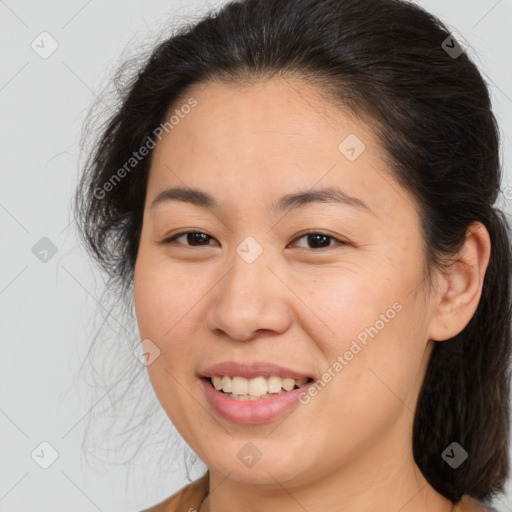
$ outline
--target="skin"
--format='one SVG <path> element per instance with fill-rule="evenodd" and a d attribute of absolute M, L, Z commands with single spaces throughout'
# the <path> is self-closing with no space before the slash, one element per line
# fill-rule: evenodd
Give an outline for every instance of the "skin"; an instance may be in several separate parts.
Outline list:
<path fill-rule="evenodd" d="M 139 251 L 135 271 L 135 305 L 141 339 L 150 338 L 161 353 L 147 368 L 159 401 L 182 436 L 210 470 L 210 493 L 200 512 L 229 510 L 294 512 L 299 510 L 354 511 L 448 512 L 453 504 L 429 485 L 415 464 L 412 455 L 412 426 L 418 394 L 433 345 L 454 336 L 466 326 L 477 307 L 490 251 L 489 235 L 484 226 L 476 223 L 449 275 L 434 271 L 434 288 L 429 290 L 424 277 L 425 264 L 417 204 L 390 174 L 370 126 L 330 103 L 317 89 L 297 79 L 270 79 L 244 86 L 212 82 L 195 86 L 187 92 L 199 102 L 155 147 L 150 171 Z M 218 416 L 205 397 L 198 374 L 208 366 L 224 361 L 270 361 L 319 378 L 349 347 L 358 334 L 378 320 L 396 302 L 403 307 L 307 405 L 298 405 L 290 414 L 260 425 L 239 425 Z M 365 202 L 372 212 L 346 205 L 317 203 L 275 216 L 266 206 L 284 194 L 334 185 Z M 178 201 L 163 202 L 151 210 L 151 202 L 163 189 L 173 186 L 197 187 L 213 195 L 222 205 L 219 209 L 204 208 Z M 349 161 L 337 146 L 350 134 L 355 134 L 367 147 L 355 161 Z M 250 235 L 264 250 L 254 262 L 248 263 L 235 252 L 238 245 Z M 251 469 L 240 462 L 236 453 L 250 440 L 263 455 Z M 163 240 L 182 231 L 201 231 L 212 237 L 195 247 L 188 237 L 163 245 Z M 311 228 L 335 238 L 315 245 L 300 233 Z"/>

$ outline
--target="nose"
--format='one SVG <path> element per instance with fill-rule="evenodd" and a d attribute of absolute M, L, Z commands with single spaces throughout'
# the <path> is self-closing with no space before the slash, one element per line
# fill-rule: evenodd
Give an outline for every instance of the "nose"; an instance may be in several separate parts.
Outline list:
<path fill-rule="evenodd" d="M 268 260 L 262 255 L 255 261 L 248 263 L 235 254 L 232 267 L 225 277 L 211 292 L 217 295 L 211 303 L 206 315 L 207 328 L 216 335 L 222 335 L 234 340 L 247 341 L 261 335 L 280 334 L 286 331 L 290 327 L 292 317 L 289 302 L 289 296 L 290 292 L 280 279 Z"/>

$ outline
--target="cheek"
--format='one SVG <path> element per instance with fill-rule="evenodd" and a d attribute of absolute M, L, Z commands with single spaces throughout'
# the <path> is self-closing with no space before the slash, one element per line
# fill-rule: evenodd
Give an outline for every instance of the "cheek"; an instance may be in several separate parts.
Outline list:
<path fill-rule="evenodd" d="M 185 390 L 191 383 L 197 384 L 193 371 L 185 362 L 192 360 L 193 347 L 190 343 L 190 330 L 186 336 L 185 331 L 190 328 L 192 303 L 199 301 L 194 294 L 194 284 L 188 276 L 180 276 L 168 262 L 159 261 L 143 250 L 139 254 L 135 268 L 134 281 L 134 298 L 137 321 L 141 340 L 149 338 L 160 350 L 159 356 L 146 368 L 157 397 L 166 413 L 180 432 L 191 427 L 186 422 L 187 415 L 182 412 L 194 410 L 194 404 L 190 404 L 190 394 Z M 196 288 L 195 295 L 200 292 Z"/>
<path fill-rule="evenodd" d="M 161 261 L 143 252 L 139 254 L 135 268 L 134 283 L 134 302 L 139 329 L 141 336 L 153 339 L 158 344 L 162 344 L 174 335 L 176 326 L 187 316 L 195 304 L 199 302 L 201 295 L 201 290 L 196 280 L 188 274 L 180 273 L 176 266 L 171 265 L 170 261 Z"/>
<path fill-rule="evenodd" d="M 162 401 L 171 400 L 163 406 L 169 412 L 186 399 L 182 386 L 188 387 L 189 383 L 197 385 L 194 369 L 187 363 L 196 359 L 197 346 L 193 341 L 202 337 L 196 332 L 201 328 L 201 303 L 209 288 L 207 280 L 198 273 L 183 272 L 178 265 L 144 248 L 139 254 L 135 268 L 134 283 L 134 300 L 139 333 L 141 340 L 149 338 L 159 349 L 160 355 L 147 369 L 158 397 Z"/>
<path fill-rule="evenodd" d="M 368 443 L 382 436 L 382 432 L 391 430 L 400 418 L 408 419 L 414 410 L 418 376 L 421 368 L 423 349 L 411 336 L 408 314 L 405 308 L 399 311 L 388 310 L 388 324 L 382 320 L 363 322 L 361 327 L 345 329 L 341 321 L 335 343 L 331 342 L 325 353 L 327 362 L 325 370 L 321 377 L 326 386 L 320 385 L 317 397 L 312 397 L 310 407 L 315 411 L 315 415 L 305 415 L 304 430 L 309 431 L 318 431 L 318 424 L 329 425 L 325 432 L 318 433 L 328 458 L 332 456 L 332 465 L 346 450 L 357 449 L 365 450 Z M 376 316 L 367 311 L 368 319 Z M 381 311 L 377 306 L 374 311 Z"/>
<path fill-rule="evenodd" d="M 294 291 L 304 304 L 303 313 L 296 311 L 296 317 L 310 318 L 309 325 L 320 325 L 319 329 L 309 333 L 311 338 L 322 344 L 324 351 L 333 355 L 349 349 L 351 340 L 356 339 L 363 343 L 375 333 L 387 330 L 389 325 L 397 321 L 399 314 L 398 310 L 403 309 L 403 297 L 400 278 L 390 276 L 391 269 L 378 269 L 367 264 L 364 269 L 360 264 L 349 266 L 344 264 L 343 268 L 323 269 L 321 273 L 311 274 L 304 278 L 304 273 L 300 280 L 290 277 L 290 281 L 295 283 Z"/>
<path fill-rule="evenodd" d="M 353 418 L 378 415 L 386 416 L 386 411 L 396 411 L 406 404 L 412 409 L 411 399 L 421 371 L 426 343 L 423 309 L 425 305 L 420 294 L 409 293 L 421 272 L 420 266 L 410 265 L 399 269 L 395 263 L 372 269 L 370 273 L 340 272 L 337 278 L 318 282 L 313 286 L 304 284 L 303 293 L 310 298 L 309 305 L 325 325 L 323 337 L 318 330 L 316 339 L 325 357 L 325 370 L 321 380 L 332 382 L 325 387 L 331 398 L 346 405 L 333 414 L 343 417 L 347 409 L 354 412 Z"/>

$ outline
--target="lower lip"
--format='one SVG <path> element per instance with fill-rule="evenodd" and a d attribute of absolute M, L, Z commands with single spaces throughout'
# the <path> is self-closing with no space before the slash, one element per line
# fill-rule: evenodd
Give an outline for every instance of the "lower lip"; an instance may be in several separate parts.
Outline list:
<path fill-rule="evenodd" d="M 314 381 L 309 382 L 299 388 L 276 395 L 270 398 L 263 398 L 256 400 L 238 400 L 231 398 L 214 388 L 208 378 L 201 378 L 207 399 L 215 411 L 222 417 L 233 422 L 243 424 L 259 424 L 268 422 L 277 418 L 284 413 L 298 404 L 298 396 L 308 388 Z"/>

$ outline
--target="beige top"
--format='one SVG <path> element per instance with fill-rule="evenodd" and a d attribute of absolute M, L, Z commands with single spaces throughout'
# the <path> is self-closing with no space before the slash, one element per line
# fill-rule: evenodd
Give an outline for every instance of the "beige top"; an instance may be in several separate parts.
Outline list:
<path fill-rule="evenodd" d="M 152 507 L 140 512 L 197 512 L 208 493 L 208 471 L 202 477 L 187 485 L 168 498 Z M 493 509 L 487 507 L 482 503 L 465 494 L 460 501 L 454 507 L 453 512 L 498 512 Z"/>

